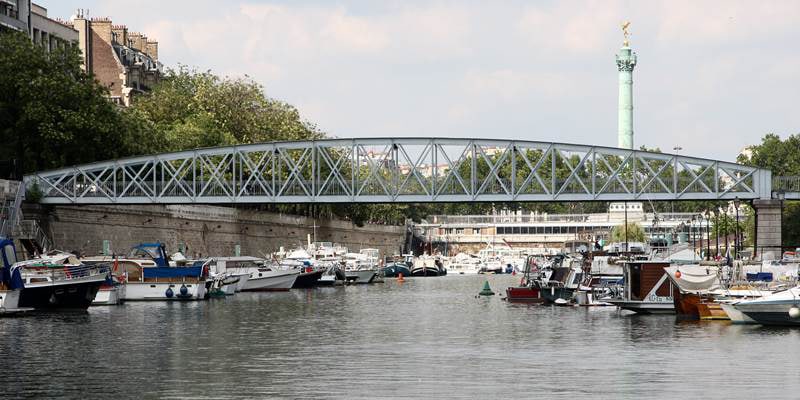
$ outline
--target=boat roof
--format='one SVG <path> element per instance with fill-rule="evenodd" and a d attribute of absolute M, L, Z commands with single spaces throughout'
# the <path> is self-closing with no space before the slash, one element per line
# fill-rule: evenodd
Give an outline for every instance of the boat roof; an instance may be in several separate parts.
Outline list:
<path fill-rule="evenodd" d="M 264 259 L 260 258 L 251 256 L 233 256 L 229 257 L 212 257 L 212 259 L 219 261 L 261 261 Z"/>

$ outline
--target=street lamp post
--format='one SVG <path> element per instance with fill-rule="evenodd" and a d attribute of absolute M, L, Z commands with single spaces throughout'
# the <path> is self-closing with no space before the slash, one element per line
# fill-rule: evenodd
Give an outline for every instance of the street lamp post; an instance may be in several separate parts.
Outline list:
<path fill-rule="evenodd" d="M 716 257 L 718 260 L 720 255 L 719 240 L 719 214 L 720 214 L 718 210 L 715 210 L 717 211 L 711 213 L 714 215 L 715 221 L 715 234 L 716 240 L 715 251 Z"/>
<path fill-rule="evenodd" d="M 728 217 L 727 212 L 724 208 L 720 207 L 720 213 L 721 213 L 723 217 L 723 221 L 725 226 L 724 230 L 725 234 L 725 251 L 726 257 L 728 257 L 729 249 L 729 234 Z"/>
<path fill-rule="evenodd" d="M 700 246 L 699 247 L 700 252 L 701 260 L 703 259 L 703 230 L 702 232 L 703 226 L 703 222 L 704 216 L 702 212 L 698 214 L 697 213 L 698 231 L 698 237 Z"/>
<path fill-rule="evenodd" d="M 782 258 L 783 248 L 783 233 L 784 229 L 783 225 L 784 215 L 784 210 L 785 192 L 783 189 L 779 189 L 776 193 L 777 199 L 780 200 L 780 226 L 781 232 L 780 236 L 781 256 Z"/>
<path fill-rule="evenodd" d="M 739 212 L 740 200 L 737 195 L 734 200 L 735 214 L 735 229 L 734 252 L 734 260 L 739 258 L 740 245 L 739 228 Z"/>
<path fill-rule="evenodd" d="M 696 250 L 697 250 L 696 246 L 694 226 L 693 225 L 696 220 L 696 216 L 692 216 L 691 220 L 687 221 L 689 225 L 689 233 L 691 236 L 693 251 L 693 261 L 695 260 Z"/>
<path fill-rule="evenodd" d="M 710 261 L 710 238 L 709 221 L 711 216 L 710 212 L 707 208 L 704 212 L 705 216 L 706 224 L 706 261 Z"/>

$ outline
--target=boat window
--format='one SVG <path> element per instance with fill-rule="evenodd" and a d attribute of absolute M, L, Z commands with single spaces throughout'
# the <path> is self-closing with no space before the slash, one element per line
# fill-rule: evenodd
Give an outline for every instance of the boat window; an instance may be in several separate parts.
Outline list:
<path fill-rule="evenodd" d="M 9 266 L 15 264 L 17 261 L 15 256 L 14 247 L 9 244 L 4 246 L 3 251 L 3 256 L 4 254 L 6 260 L 9 264 Z"/>
<path fill-rule="evenodd" d="M 159 248 L 153 247 L 148 247 L 144 248 L 136 248 L 132 249 L 129 255 L 129 258 L 150 258 L 155 259 L 160 258 Z"/>
<path fill-rule="evenodd" d="M 582 273 L 576 273 L 574 276 L 573 282 L 571 283 L 575 284 L 579 284 L 582 278 Z"/>
<path fill-rule="evenodd" d="M 629 277 L 628 282 L 630 286 L 630 296 L 631 300 L 643 300 L 640 293 L 641 287 L 640 283 L 641 271 L 641 266 L 634 264 L 629 267 Z"/>

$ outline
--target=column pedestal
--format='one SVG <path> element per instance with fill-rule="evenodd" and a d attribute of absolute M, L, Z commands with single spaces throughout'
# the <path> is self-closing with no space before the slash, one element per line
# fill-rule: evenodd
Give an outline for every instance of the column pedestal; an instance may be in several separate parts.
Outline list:
<path fill-rule="evenodd" d="M 763 260 L 773 260 L 782 258 L 781 239 L 781 209 L 782 205 L 780 200 L 754 200 L 753 204 L 756 214 L 757 220 L 756 232 L 757 254 Z"/>

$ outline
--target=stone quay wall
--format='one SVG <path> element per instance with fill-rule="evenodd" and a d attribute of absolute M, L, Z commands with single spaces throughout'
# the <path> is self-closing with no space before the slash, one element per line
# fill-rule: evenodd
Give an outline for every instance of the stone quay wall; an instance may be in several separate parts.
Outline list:
<path fill-rule="evenodd" d="M 159 241 L 165 244 L 170 254 L 178 251 L 180 245 L 184 246 L 187 256 L 193 257 L 214 256 L 233 256 L 236 244 L 240 246 L 241 254 L 262 257 L 283 247 L 288 251 L 307 244 L 308 234 L 313 236 L 315 221 L 309 218 L 237 208 L 200 205 L 69 205 L 47 206 L 29 205 L 24 209 L 25 219 L 38 219 L 53 240 L 56 248 L 69 251 L 78 251 L 88 256 L 102 253 L 104 240 L 111 240 L 111 249 L 117 254 L 127 254 L 130 248 L 138 243 Z M 405 226 L 374 225 L 356 226 L 349 221 L 335 220 L 316 220 L 316 241 L 329 241 L 347 246 L 350 251 L 357 252 L 362 248 L 379 248 L 382 256 L 399 254 L 405 239 Z"/>

